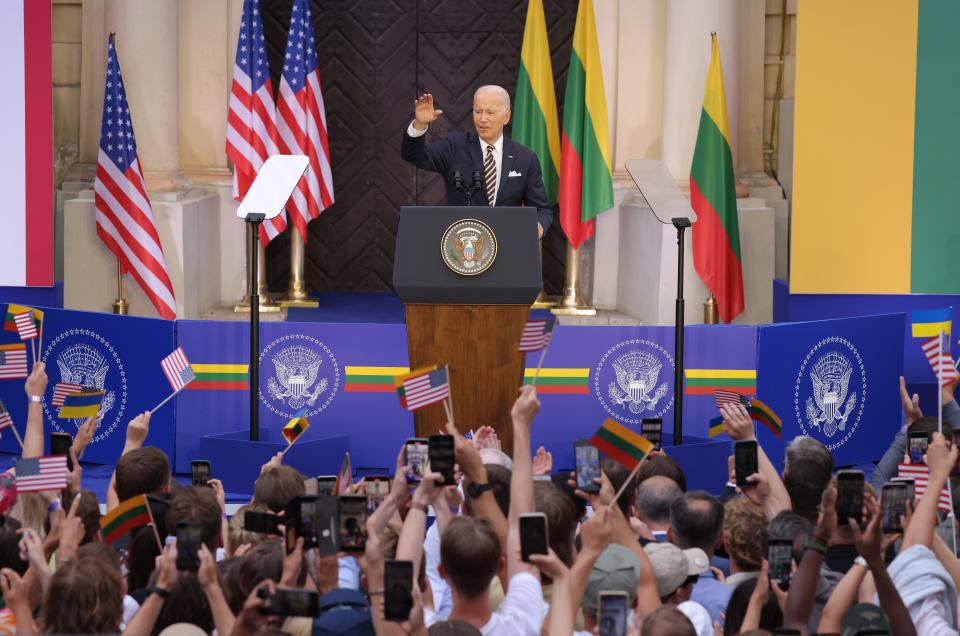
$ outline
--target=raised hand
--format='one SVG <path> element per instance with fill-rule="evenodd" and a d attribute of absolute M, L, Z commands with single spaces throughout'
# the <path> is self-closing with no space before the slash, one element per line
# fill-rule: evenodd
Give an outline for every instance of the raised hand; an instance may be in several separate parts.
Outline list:
<path fill-rule="evenodd" d="M 736 441 L 755 439 L 755 435 L 753 422 L 746 408 L 741 404 L 723 404 L 719 410 L 723 418 L 723 422 L 726 434 Z"/>
<path fill-rule="evenodd" d="M 25 383 L 25 391 L 28 396 L 38 396 L 43 397 L 47 388 L 48 378 L 45 369 L 45 363 L 41 361 L 36 361 L 32 370 Z"/>
<path fill-rule="evenodd" d="M 883 537 L 880 524 L 881 517 L 879 504 L 874 496 L 868 492 L 864 492 L 864 522 L 862 526 L 857 524 L 852 518 L 848 520 L 858 554 L 869 562 L 882 564 Z"/>
<path fill-rule="evenodd" d="M 138 448 L 142 446 L 148 434 L 151 415 L 150 411 L 145 411 L 137 416 L 128 423 L 126 434 L 126 443 L 128 448 Z"/>
<path fill-rule="evenodd" d="M 543 447 L 541 445 L 537 450 L 532 462 L 533 470 L 533 475 L 550 475 L 553 464 L 552 454 Z"/>
<path fill-rule="evenodd" d="M 86 447 L 90 444 L 94 437 L 100 423 L 99 416 L 94 416 L 87 419 L 83 424 L 79 426 L 73 441 L 72 447 L 75 452 L 77 457 L 82 457 Z"/>
<path fill-rule="evenodd" d="M 915 394 L 911 397 L 907 390 L 904 377 L 900 376 L 899 381 L 901 402 L 908 426 L 914 422 L 922 418 L 923 414 L 919 405 L 919 395 Z"/>
<path fill-rule="evenodd" d="M 452 422 L 446 422 L 445 427 L 446 433 L 454 437 L 455 451 L 455 457 L 461 471 L 472 481 L 479 483 L 486 483 L 486 471 L 479 453 L 475 446 L 463 437 Z"/>
<path fill-rule="evenodd" d="M 473 434 L 473 445 L 479 450 L 490 448 L 492 449 L 501 450 L 501 443 L 494 429 L 489 426 L 482 426 Z"/>
<path fill-rule="evenodd" d="M 439 116 L 443 114 L 443 110 L 434 108 L 434 102 L 432 94 L 426 93 L 415 100 L 415 120 L 414 127 L 419 130 L 425 130 L 428 125 L 439 118 Z"/>
<path fill-rule="evenodd" d="M 531 385 L 524 385 L 519 390 L 519 394 L 511 410 L 511 415 L 515 425 L 524 425 L 529 427 L 540 408 L 541 404 L 537 397 L 536 387 Z"/>
<path fill-rule="evenodd" d="M 956 446 L 947 443 L 947 441 L 941 433 L 934 432 L 932 435 L 932 440 L 928 446 L 926 454 L 924 458 L 926 464 L 929 466 L 931 479 L 938 476 L 944 479 L 948 478 L 951 471 L 956 464 L 958 451 Z"/>

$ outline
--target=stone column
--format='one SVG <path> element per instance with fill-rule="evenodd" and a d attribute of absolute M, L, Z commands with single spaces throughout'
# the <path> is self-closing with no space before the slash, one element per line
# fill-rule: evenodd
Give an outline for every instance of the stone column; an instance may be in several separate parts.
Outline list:
<path fill-rule="evenodd" d="M 152 191 L 171 191 L 185 188 L 180 173 L 179 114 L 179 57 L 178 44 L 179 22 L 179 0 L 106 0 L 104 15 L 105 33 L 116 32 L 118 53 L 138 146 L 138 152 L 148 189 Z"/>

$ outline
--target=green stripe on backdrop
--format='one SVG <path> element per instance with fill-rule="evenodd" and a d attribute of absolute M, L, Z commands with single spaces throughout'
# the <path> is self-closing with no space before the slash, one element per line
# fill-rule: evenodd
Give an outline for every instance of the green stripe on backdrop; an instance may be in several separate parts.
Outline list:
<path fill-rule="evenodd" d="M 960 293 L 960 278 L 955 269 L 957 245 L 960 241 L 960 228 L 956 206 L 957 176 L 960 171 L 957 150 L 960 146 L 960 128 L 957 124 L 957 111 L 960 106 L 960 83 L 957 79 L 960 57 L 957 34 L 960 23 L 960 3 L 955 0 L 922 0 L 919 4 L 916 87 L 911 269 L 911 293 Z"/>

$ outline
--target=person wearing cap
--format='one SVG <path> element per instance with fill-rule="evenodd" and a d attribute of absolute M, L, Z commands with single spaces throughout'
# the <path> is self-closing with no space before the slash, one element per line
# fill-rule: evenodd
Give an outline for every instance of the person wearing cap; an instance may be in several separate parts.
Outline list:
<path fill-rule="evenodd" d="M 623 592 L 627 593 L 628 619 L 628 625 L 632 626 L 635 622 L 633 618 L 640 568 L 639 558 L 628 548 L 618 544 L 610 544 L 598 557 L 590 573 L 581 603 L 586 631 L 590 634 L 598 624 L 599 596 L 600 592 Z"/>
<path fill-rule="evenodd" d="M 694 585 L 701 574 L 709 569 L 709 560 L 705 552 L 698 548 L 681 549 L 670 543 L 649 543 L 644 547 L 653 568 L 656 580 L 658 593 L 664 605 L 673 605 L 687 617 L 693 625 L 698 635 L 708 635 L 713 633 L 713 626 L 708 611 L 700 604 L 691 600 Z"/>

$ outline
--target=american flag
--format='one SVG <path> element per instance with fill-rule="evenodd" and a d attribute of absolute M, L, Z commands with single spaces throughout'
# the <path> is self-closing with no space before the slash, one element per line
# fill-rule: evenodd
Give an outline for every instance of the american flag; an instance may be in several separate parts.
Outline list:
<path fill-rule="evenodd" d="M 28 377 L 29 374 L 28 369 L 26 345 L 21 343 L 17 344 L 0 345 L 0 379 L 19 379 Z"/>
<path fill-rule="evenodd" d="M 901 478 L 913 479 L 915 483 L 915 495 L 917 499 L 921 498 L 926 491 L 929 480 L 929 467 L 923 464 L 898 464 L 898 477 Z M 938 503 L 938 509 L 947 512 L 951 512 L 951 497 L 949 489 L 949 479 L 942 489 Z"/>
<path fill-rule="evenodd" d="M 81 393 L 84 389 L 82 385 L 71 383 L 66 383 L 60 382 L 55 385 L 51 404 L 55 407 L 59 407 L 63 406 L 65 398 L 69 395 Z"/>
<path fill-rule="evenodd" d="M 718 409 L 725 404 L 742 404 L 744 407 L 749 408 L 751 404 L 750 398 L 734 391 L 722 389 L 718 389 L 714 391 L 716 405 Z"/>
<path fill-rule="evenodd" d="M 196 378 L 182 347 L 178 347 L 174 352 L 170 354 L 161 361 L 161 367 L 175 393 Z"/>
<path fill-rule="evenodd" d="M 66 488 L 68 472 L 67 467 L 67 455 L 23 459 L 16 461 L 15 467 L 16 471 L 16 484 L 18 493 L 51 490 L 61 490 Z"/>
<path fill-rule="evenodd" d="M 428 405 L 443 401 L 449 397 L 450 390 L 447 367 L 445 366 L 431 372 L 408 379 L 403 383 L 405 406 L 411 412 Z"/>
<path fill-rule="evenodd" d="M 12 418 L 10 414 L 5 407 L 1 400 L 0 403 L 0 430 L 14 426 Z"/>
<path fill-rule="evenodd" d="M 15 323 L 21 340 L 29 340 L 37 338 L 39 335 L 36 324 L 33 318 L 32 312 L 17 313 L 14 318 Z"/>
<path fill-rule="evenodd" d="M 138 159 L 132 123 L 115 47 L 114 36 L 109 37 L 103 114 L 98 158 L 94 189 L 95 195 L 97 234 L 120 262 L 124 271 L 130 273 L 149 298 L 162 318 L 176 319 L 176 303 Z"/>
<path fill-rule="evenodd" d="M 240 25 L 229 104 L 226 143 L 226 154 L 234 164 L 234 199 L 242 200 L 266 159 L 278 153 L 277 146 L 276 108 L 265 48 L 265 40 L 259 6 L 259 0 L 245 0 Z M 260 231 L 260 240 L 266 244 L 286 228 L 286 213 L 262 224 Z"/>
<path fill-rule="evenodd" d="M 959 376 L 952 357 L 949 334 L 941 333 L 941 334 L 923 341 L 921 345 L 923 351 L 934 372 L 940 380 L 940 386 L 945 385 L 957 379 Z"/>
<path fill-rule="evenodd" d="M 526 322 L 521 338 L 519 348 L 519 352 L 530 352 L 540 350 L 548 344 L 557 318 L 551 314 L 543 318 L 531 319 Z"/>
<path fill-rule="evenodd" d="M 307 237 L 307 223 L 320 215 L 321 211 L 333 204 L 334 198 L 327 125 L 312 23 L 309 0 L 294 0 L 284 58 L 277 109 L 278 147 L 280 154 L 302 154 L 310 157 L 309 167 L 286 205 L 293 224 L 306 243 Z"/>

